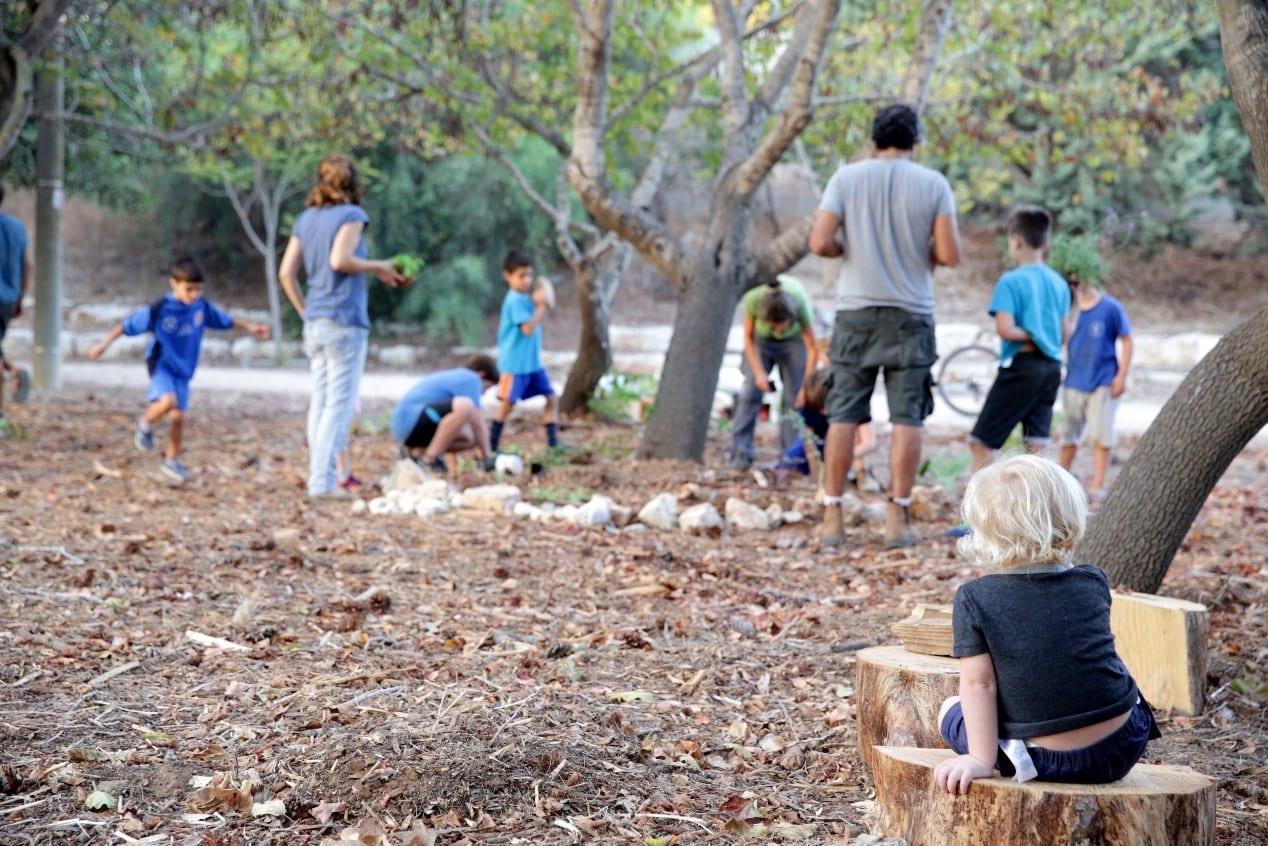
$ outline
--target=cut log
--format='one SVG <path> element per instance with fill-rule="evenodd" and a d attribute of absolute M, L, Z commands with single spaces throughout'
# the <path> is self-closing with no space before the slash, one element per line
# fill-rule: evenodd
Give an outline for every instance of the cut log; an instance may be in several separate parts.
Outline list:
<path fill-rule="evenodd" d="M 951 606 L 919 604 L 908 619 L 892 624 L 892 629 L 908 651 L 930 655 L 951 656 L 953 643 Z"/>
<path fill-rule="evenodd" d="M 911 653 L 899 645 L 866 648 L 857 654 L 855 694 L 860 755 L 870 770 L 873 766 L 876 745 L 942 747 L 937 718 L 941 704 L 947 697 L 957 695 L 959 684 L 959 665 L 957 659 Z"/>
<path fill-rule="evenodd" d="M 999 777 L 974 781 L 966 795 L 947 794 L 934 786 L 933 771 L 938 762 L 953 755 L 948 749 L 878 748 L 874 773 L 878 815 L 874 835 L 904 839 L 912 846 L 1047 846 L 1051 844 L 1077 844 L 1081 846 L 1208 846 L 1215 841 L 1215 782 L 1187 767 L 1138 764 L 1123 780 L 1103 785 L 1069 785 L 1035 781 L 1020 783 Z"/>
<path fill-rule="evenodd" d="M 1207 610 L 1203 605 L 1183 600 L 1146 594 L 1115 591 L 1112 595 L 1111 620 L 1117 651 L 1137 682 L 1142 694 L 1154 708 L 1172 710 L 1185 715 L 1200 715 L 1205 707 Z"/>

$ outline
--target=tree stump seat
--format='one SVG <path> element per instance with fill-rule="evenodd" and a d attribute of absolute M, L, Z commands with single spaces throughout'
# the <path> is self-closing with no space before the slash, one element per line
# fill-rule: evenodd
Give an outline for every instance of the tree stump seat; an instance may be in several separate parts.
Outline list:
<path fill-rule="evenodd" d="M 860 756 L 869 770 L 874 770 L 875 746 L 944 747 L 937 720 L 942 701 L 959 693 L 959 659 L 908 651 L 900 644 L 861 649 L 856 656 L 855 696 Z"/>
<path fill-rule="evenodd" d="M 1123 780 L 1103 785 L 1070 785 L 1036 781 L 1021 783 L 999 777 L 974 781 L 966 795 L 947 794 L 935 786 L 932 772 L 939 762 L 955 754 L 947 749 L 876 747 L 873 771 L 878 813 L 873 834 L 887 838 L 903 838 L 912 846 L 977 846 L 988 842 L 997 846 L 1048 846 L 1052 844 L 1077 844 L 1081 846 L 1208 846 L 1215 841 L 1215 781 L 1187 767 L 1138 764 Z"/>

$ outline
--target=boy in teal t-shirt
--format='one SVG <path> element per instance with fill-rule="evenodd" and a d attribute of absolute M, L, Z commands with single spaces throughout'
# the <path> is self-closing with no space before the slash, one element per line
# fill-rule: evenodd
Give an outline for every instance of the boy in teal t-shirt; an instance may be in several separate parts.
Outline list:
<path fill-rule="evenodd" d="M 1036 452 L 1049 442 L 1054 405 L 1060 388 L 1065 319 L 1071 305 L 1071 291 L 1066 279 L 1045 264 L 1053 222 L 1048 210 L 1035 206 L 1020 206 L 1011 213 L 1007 231 L 1009 255 L 1017 267 L 1003 274 L 997 283 L 988 308 L 1001 340 L 1000 367 L 969 438 L 975 471 L 991 463 L 1016 425 L 1020 422 L 1027 451 Z"/>
<path fill-rule="evenodd" d="M 498 385 L 499 405 L 490 429 L 490 448 L 497 453 L 503 427 L 514 405 L 522 400 L 537 396 L 544 396 L 546 403 L 542 418 L 549 446 L 558 447 L 557 396 L 548 374 L 542 365 L 542 335 L 541 324 L 550 307 L 549 294 L 542 288 L 533 291 L 534 272 L 531 259 L 520 250 L 511 250 L 503 261 L 503 276 L 509 288 L 502 305 L 497 337 L 498 351 L 497 368 L 501 375 Z"/>

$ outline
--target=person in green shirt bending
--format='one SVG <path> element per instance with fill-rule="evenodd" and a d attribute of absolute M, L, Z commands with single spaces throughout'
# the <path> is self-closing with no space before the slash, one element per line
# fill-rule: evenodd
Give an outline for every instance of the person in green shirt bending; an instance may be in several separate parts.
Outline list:
<path fill-rule="evenodd" d="M 752 289 L 743 298 L 744 331 L 743 386 L 732 418 L 733 434 L 729 458 L 731 468 L 745 470 L 751 467 L 754 459 L 754 430 L 765 394 L 772 390 L 769 378 L 774 367 L 778 365 L 782 389 L 780 420 L 780 438 L 781 454 L 796 441 L 798 433 L 797 419 L 793 409 L 803 404 L 802 388 L 804 380 L 815 367 L 815 341 L 813 331 L 813 307 L 804 287 L 794 278 L 781 275 L 770 282 Z"/>

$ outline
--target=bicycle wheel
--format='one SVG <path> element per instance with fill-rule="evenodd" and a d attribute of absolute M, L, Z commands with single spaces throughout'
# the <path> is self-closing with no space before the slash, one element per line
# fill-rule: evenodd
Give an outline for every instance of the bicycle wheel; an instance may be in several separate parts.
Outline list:
<path fill-rule="evenodd" d="M 955 411 L 968 417 L 977 417 L 998 370 L 999 360 L 997 351 L 982 345 L 970 345 L 953 350 L 942 362 L 937 373 L 937 389 L 943 400 Z"/>

